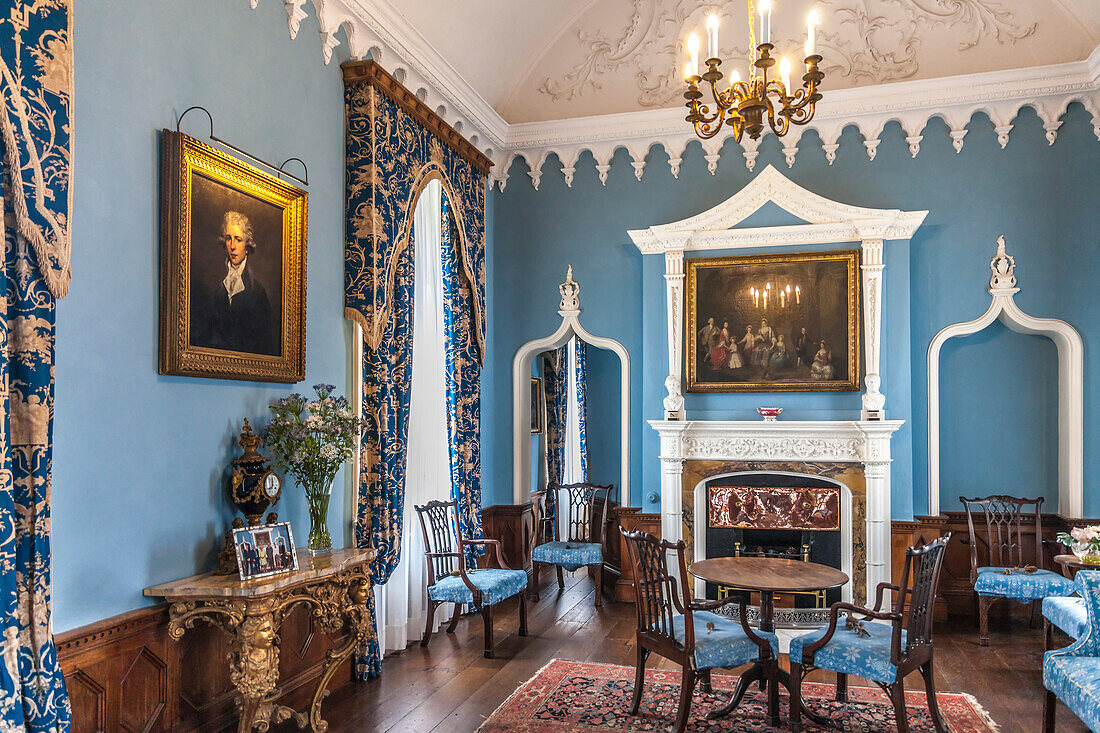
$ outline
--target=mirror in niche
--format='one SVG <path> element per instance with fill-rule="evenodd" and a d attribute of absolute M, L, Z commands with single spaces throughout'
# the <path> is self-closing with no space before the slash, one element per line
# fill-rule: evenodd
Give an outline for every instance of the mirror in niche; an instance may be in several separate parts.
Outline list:
<path fill-rule="evenodd" d="M 551 335 L 527 342 L 518 348 L 512 363 L 513 406 L 513 501 L 523 505 L 549 484 L 587 483 L 613 486 L 612 501 L 630 506 L 629 472 L 630 368 L 628 352 L 619 341 L 591 334 L 580 324 L 580 285 L 572 277 L 572 267 L 560 287 L 561 299 L 558 309 L 563 321 Z"/>
<path fill-rule="evenodd" d="M 546 427 L 538 439 L 531 462 L 537 467 L 532 476 L 531 491 L 539 491 L 551 484 L 591 483 L 600 485 L 617 484 L 616 476 L 621 472 L 621 383 L 619 358 L 613 352 L 591 345 L 575 335 L 561 348 L 540 352 L 533 365 L 533 380 L 540 380 L 542 385 L 541 399 L 532 395 L 532 407 L 541 402 L 544 412 L 541 423 Z M 619 501 L 619 493 L 616 485 L 608 499 Z"/>

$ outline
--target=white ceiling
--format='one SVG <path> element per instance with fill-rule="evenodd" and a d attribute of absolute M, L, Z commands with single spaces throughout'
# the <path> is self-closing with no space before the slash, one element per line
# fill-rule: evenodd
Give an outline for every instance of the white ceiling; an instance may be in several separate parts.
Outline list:
<path fill-rule="evenodd" d="M 455 71 L 510 124 L 671 107 L 681 104 L 684 37 L 693 29 L 703 34 L 703 19 L 714 9 L 722 14 L 721 47 L 727 72 L 736 59 L 745 58 L 748 41 L 746 2 L 711 3 L 689 0 L 389 0 L 392 4 Z M 1100 41 L 1100 0 L 775 0 L 771 33 L 778 50 L 800 58 L 808 9 L 816 5 L 823 18 L 818 40 L 826 76 L 824 90 L 1084 60 Z M 743 76 L 748 63 L 740 63 Z"/>

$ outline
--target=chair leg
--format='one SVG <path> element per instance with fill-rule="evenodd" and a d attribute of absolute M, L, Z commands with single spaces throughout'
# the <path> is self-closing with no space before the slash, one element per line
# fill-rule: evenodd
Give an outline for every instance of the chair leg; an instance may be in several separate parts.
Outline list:
<path fill-rule="evenodd" d="M 1053 692 L 1047 690 L 1044 697 L 1043 714 L 1043 733 L 1054 733 L 1055 727 L 1056 697 Z"/>
<path fill-rule="evenodd" d="M 672 729 L 673 733 L 681 733 L 685 730 L 689 718 L 693 692 L 696 683 L 697 675 L 696 670 L 684 668 L 683 672 L 679 704 L 675 723 Z"/>
<path fill-rule="evenodd" d="M 489 605 L 485 605 L 480 609 L 484 620 L 484 657 L 490 659 L 494 657 L 493 644 L 493 625 L 492 612 L 493 606 Z"/>
<path fill-rule="evenodd" d="M 539 577 L 542 563 L 536 561 L 532 563 L 532 576 L 531 584 L 532 598 L 535 602 L 539 602 Z"/>
<path fill-rule="evenodd" d="M 527 636 L 527 602 L 526 593 L 519 593 L 519 636 L 523 637 Z"/>
<path fill-rule="evenodd" d="M 629 712 L 631 716 L 637 715 L 643 690 L 645 664 L 650 652 L 639 645 L 636 650 L 637 652 L 635 682 L 631 706 Z"/>
<path fill-rule="evenodd" d="M 422 647 L 426 647 L 431 637 L 434 624 L 434 616 L 439 603 L 433 601 L 429 601 L 428 611 L 426 615 L 424 635 L 418 644 Z"/>
<path fill-rule="evenodd" d="M 800 733 L 801 729 L 801 719 L 802 715 L 801 706 L 802 663 L 791 661 L 790 666 L 789 711 L 788 727 L 792 733 Z"/>
<path fill-rule="evenodd" d="M 848 702 L 848 674 L 838 672 L 836 675 L 836 689 L 835 700 L 839 702 Z"/>
<path fill-rule="evenodd" d="M 989 609 L 995 598 L 988 596 L 978 596 L 979 612 L 979 640 L 980 646 L 989 646 L 988 617 L 989 613 Z"/>
<path fill-rule="evenodd" d="M 599 608 L 602 607 L 602 573 L 603 567 L 602 562 L 595 566 L 594 580 L 595 584 L 595 607 Z"/>
<path fill-rule="evenodd" d="M 700 692 L 707 693 L 712 693 L 711 678 L 711 669 L 700 671 L 699 676 L 699 686 Z"/>
<path fill-rule="evenodd" d="M 1041 607 L 1042 599 L 1036 599 L 1031 601 L 1031 616 L 1029 622 L 1029 628 L 1035 628 L 1038 620 L 1041 616 Z"/>
<path fill-rule="evenodd" d="M 925 682 L 926 696 L 928 706 L 936 733 L 947 733 L 947 729 L 943 722 L 938 705 L 936 694 L 934 678 L 934 668 L 932 658 L 927 662 L 919 667 L 922 676 Z"/>
<path fill-rule="evenodd" d="M 454 610 L 449 624 L 446 630 L 447 633 L 454 633 L 456 629 L 461 613 L 462 604 L 458 603 L 454 603 Z"/>
<path fill-rule="evenodd" d="M 907 711 L 905 706 L 904 687 L 904 679 L 897 679 L 895 683 L 889 686 L 891 699 L 894 708 L 898 733 L 908 733 L 909 729 L 908 726 Z"/>
<path fill-rule="evenodd" d="M 555 566 L 559 588 L 559 592 L 563 592 L 565 588 L 564 578 L 563 573 L 563 568 L 559 565 L 560 566 Z"/>
<path fill-rule="evenodd" d="M 1051 651 L 1053 648 L 1053 625 L 1044 617 L 1043 625 L 1044 631 L 1044 651 Z"/>

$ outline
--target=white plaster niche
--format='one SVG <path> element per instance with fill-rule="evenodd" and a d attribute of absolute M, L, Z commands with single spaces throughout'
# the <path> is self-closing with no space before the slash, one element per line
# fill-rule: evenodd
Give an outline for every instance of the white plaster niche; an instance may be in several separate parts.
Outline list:
<path fill-rule="evenodd" d="M 1014 296 L 1019 290 L 1014 272 L 1015 259 L 1006 253 L 1004 236 L 997 239 L 997 251 L 990 263 L 992 272 L 988 290 L 993 300 L 985 313 L 975 320 L 950 325 L 940 331 L 931 341 L 928 352 L 928 514 L 934 516 L 940 513 L 940 433 L 939 375 L 941 347 L 951 338 L 968 336 L 980 332 L 998 320 L 1016 333 L 1044 336 L 1053 341 L 1057 347 L 1058 367 L 1058 513 L 1065 517 L 1078 518 L 1083 516 L 1083 480 L 1084 354 L 1081 336 L 1069 323 L 1053 318 L 1036 318 L 1025 313 L 1014 303 Z"/>
<path fill-rule="evenodd" d="M 621 469 L 619 500 L 622 506 L 630 506 L 630 369 L 629 356 L 624 346 L 616 340 L 592 335 L 580 323 L 581 308 L 579 298 L 580 286 L 573 278 L 573 270 L 570 264 L 565 281 L 559 287 L 561 298 L 557 313 L 563 318 L 560 326 L 549 336 L 527 342 L 518 349 L 513 359 L 512 370 L 513 398 L 513 500 L 518 505 L 530 500 L 531 487 L 530 422 L 530 380 L 532 360 L 542 352 L 559 348 L 567 343 L 575 336 L 590 345 L 613 352 L 620 360 L 621 400 Z"/>

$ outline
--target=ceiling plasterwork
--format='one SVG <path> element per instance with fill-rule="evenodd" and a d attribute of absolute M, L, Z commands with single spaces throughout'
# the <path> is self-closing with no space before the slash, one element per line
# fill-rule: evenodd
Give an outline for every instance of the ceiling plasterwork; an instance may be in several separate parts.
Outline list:
<path fill-rule="evenodd" d="M 811 6 L 817 5 L 825 19 L 818 40 L 830 89 L 900 80 L 1033 65 L 1040 54 L 1044 63 L 1074 60 L 1089 52 L 1093 46 L 1065 15 L 1041 18 L 1035 7 L 1024 0 L 783 0 L 776 4 L 776 47 L 797 59 L 804 39 L 803 19 Z M 684 40 L 689 31 L 702 29 L 706 15 L 716 10 L 723 21 L 721 56 L 726 62 L 748 58 L 747 3 L 706 4 L 691 0 L 613 0 L 587 12 L 535 68 L 526 89 L 507 100 L 501 113 L 512 122 L 673 106 L 680 103 L 684 87 L 679 72 L 685 57 Z M 1059 37 L 1053 48 L 1025 49 L 1031 43 L 1055 35 Z M 741 62 L 739 71 L 745 76 L 748 62 Z M 617 91 L 629 89 L 632 99 Z"/>

